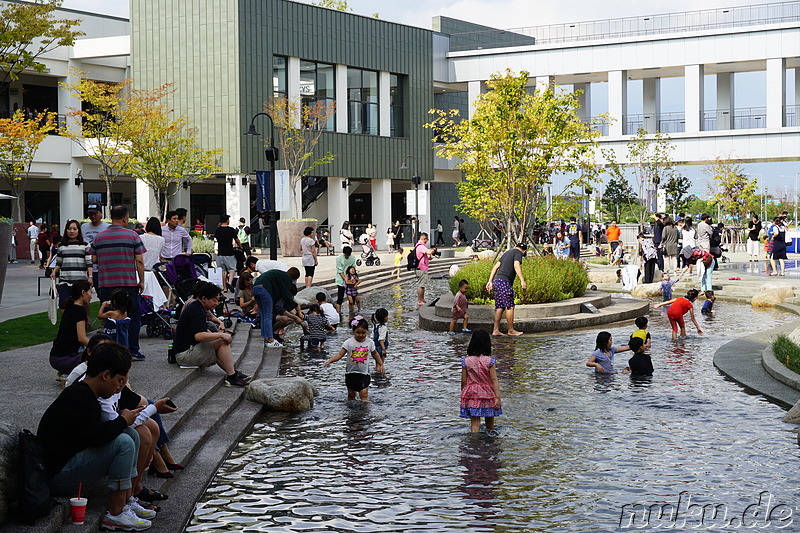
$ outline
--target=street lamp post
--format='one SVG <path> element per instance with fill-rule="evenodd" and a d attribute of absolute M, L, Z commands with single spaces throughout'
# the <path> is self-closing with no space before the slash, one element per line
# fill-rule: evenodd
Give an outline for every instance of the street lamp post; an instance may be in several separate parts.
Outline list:
<path fill-rule="evenodd" d="M 421 182 L 421 178 L 418 174 L 417 159 L 412 155 L 407 155 L 402 161 L 400 170 L 410 170 L 406 160 L 411 159 L 414 161 L 414 171 L 412 174 L 412 182 L 415 187 L 415 234 L 414 241 L 419 240 L 419 186 Z"/>
<path fill-rule="evenodd" d="M 270 260 L 277 260 L 277 220 L 275 208 L 275 164 L 279 157 L 278 151 L 274 143 L 274 122 L 271 116 L 265 112 L 259 112 L 252 117 L 248 130 L 244 135 L 259 136 L 260 134 L 256 129 L 254 123 L 255 119 L 259 116 L 266 116 L 270 121 L 270 134 L 269 145 L 265 150 L 265 156 L 270 166 L 270 176 L 268 184 L 269 198 L 269 238 Z"/>

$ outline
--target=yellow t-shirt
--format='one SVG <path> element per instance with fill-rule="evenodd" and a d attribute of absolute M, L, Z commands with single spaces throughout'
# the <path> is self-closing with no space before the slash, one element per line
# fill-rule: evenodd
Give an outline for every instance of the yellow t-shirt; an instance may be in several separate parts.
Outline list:
<path fill-rule="evenodd" d="M 403 258 L 403 254 L 401 253 L 397 253 L 395 256 L 394 265 L 395 267 L 399 267 L 401 264 Z"/>
<path fill-rule="evenodd" d="M 635 337 L 641 338 L 644 343 L 648 342 L 647 341 L 647 338 L 649 334 L 647 330 L 643 329 L 637 329 L 631 334 L 631 338 L 637 338 Z"/>

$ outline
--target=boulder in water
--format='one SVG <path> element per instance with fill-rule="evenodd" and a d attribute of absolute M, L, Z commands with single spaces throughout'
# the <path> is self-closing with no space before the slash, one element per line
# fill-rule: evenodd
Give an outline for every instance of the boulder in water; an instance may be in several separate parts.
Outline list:
<path fill-rule="evenodd" d="M 794 292 L 792 288 L 787 286 L 770 285 L 766 285 L 761 287 L 760 291 L 751 298 L 751 305 L 754 307 L 773 307 L 776 305 L 783 303 L 789 298 L 794 297 Z"/>
<path fill-rule="evenodd" d="M 317 303 L 316 296 L 317 292 L 325 292 L 327 295 L 329 303 L 331 300 L 331 296 L 326 289 L 319 287 L 312 287 L 308 288 L 304 288 L 297 293 L 294 297 L 294 299 L 302 308 L 306 308 L 312 304 Z"/>
<path fill-rule="evenodd" d="M 290 378 L 270 378 L 254 380 L 247 389 L 247 399 L 262 404 L 270 411 L 298 411 L 310 409 L 314 403 L 314 397 L 319 395 L 317 390 L 308 380 L 298 377 Z"/>
<path fill-rule="evenodd" d="M 634 298 L 643 298 L 662 297 L 662 292 L 660 283 L 651 283 L 647 284 L 639 284 L 634 287 L 631 292 L 631 296 Z"/>
<path fill-rule="evenodd" d="M 783 422 L 796 424 L 800 424 L 800 401 L 798 401 L 787 413 L 783 418 Z M 798 438 L 800 442 L 800 435 Z"/>

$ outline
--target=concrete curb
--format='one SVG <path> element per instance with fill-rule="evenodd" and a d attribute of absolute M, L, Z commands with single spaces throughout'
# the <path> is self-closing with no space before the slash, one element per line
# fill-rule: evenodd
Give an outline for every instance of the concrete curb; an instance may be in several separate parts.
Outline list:
<path fill-rule="evenodd" d="M 800 391 L 800 375 L 790 370 L 777 359 L 770 344 L 762 351 L 761 360 L 763 366 L 767 373 L 780 382 L 796 390 Z"/>

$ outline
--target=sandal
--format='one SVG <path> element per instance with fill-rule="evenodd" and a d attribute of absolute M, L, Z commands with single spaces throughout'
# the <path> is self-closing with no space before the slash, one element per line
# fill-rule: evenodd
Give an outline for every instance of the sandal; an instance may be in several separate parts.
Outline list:
<path fill-rule="evenodd" d="M 168 495 L 160 493 L 159 491 L 152 489 L 148 489 L 147 487 L 143 487 L 143 489 L 134 496 L 140 500 L 149 502 L 162 501 L 168 499 Z"/>
<path fill-rule="evenodd" d="M 169 470 L 181 470 L 185 469 L 185 466 L 178 463 L 171 463 L 165 462 L 166 465 Z"/>
<path fill-rule="evenodd" d="M 152 503 L 145 501 L 139 500 L 137 497 L 137 503 L 142 507 L 146 509 L 151 510 L 157 513 L 161 511 L 161 507 Z"/>

